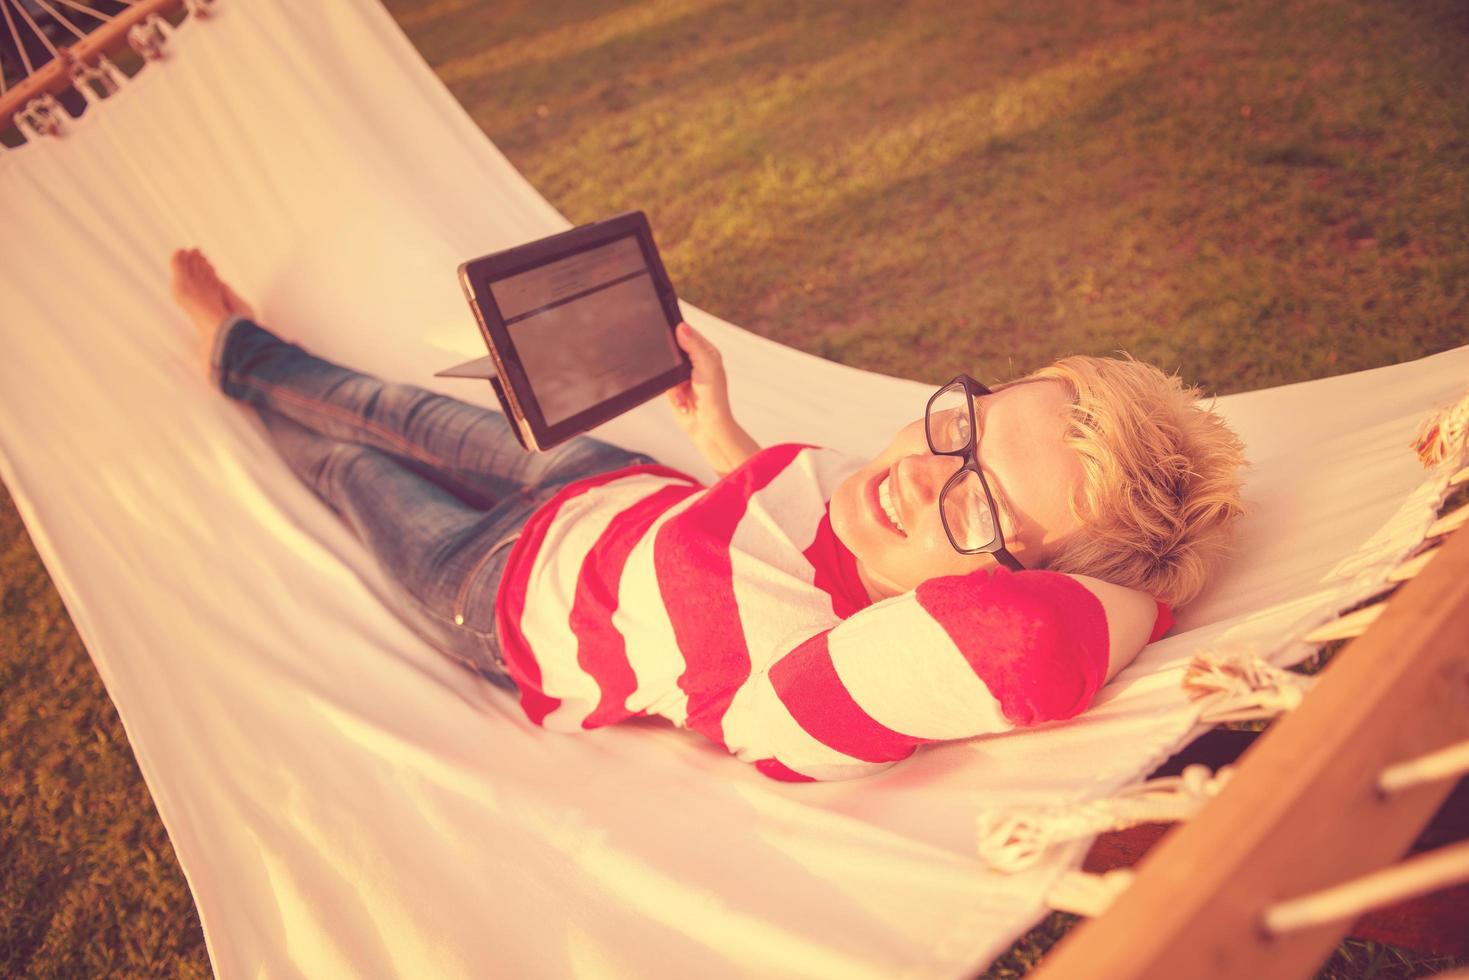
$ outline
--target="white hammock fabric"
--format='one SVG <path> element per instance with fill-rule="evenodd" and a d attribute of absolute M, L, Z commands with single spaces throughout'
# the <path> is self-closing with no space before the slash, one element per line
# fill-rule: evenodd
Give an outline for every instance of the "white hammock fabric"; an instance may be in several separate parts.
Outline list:
<path fill-rule="evenodd" d="M 1255 465 L 1239 559 L 1081 718 L 1064 726 L 932 748 L 879 777 L 840 784 L 778 785 L 695 736 L 639 723 L 568 737 L 528 725 L 512 698 L 439 657 L 387 611 L 387 581 L 346 528 L 283 466 L 251 413 L 206 385 L 191 329 L 166 298 L 166 257 L 175 246 L 199 245 L 258 308 L 263 321 L 327 358 L 490 405 L 488 386 L 430 377 L 433 370 L 483 351 L 453 275 L 458 261 L 567 227 L 475 127 L 373 0 L 232 0 L 175 32 L 171 54 L 52 138 L 0 154 L 0 471 L 118 710 L 191 886 L 218 976 L 965 977 L 979 970 L 1043 915 L 1045 892 L 1080 860 L 1086 841 L 1067 844 L 1013 877 L 986 870 L 976 853 L 976 819 L 981 810 L 1094 800 L 1138 779 L 1201 729 L 1179 682 L 1194 650 L 1234 644 L 1281 645 L 1376 590 L 1431 523 L 1451 466 L 1425 474 L 1407 446 L 1423 413 L 1459 398 L 1469 378 L 1469 347 L 1381 370 L 1224 398 L 1219 405 L 1247 441 Z M 723 348 L 738 413 L 761 442 L 803 440 L 870 454 L 922 408 L 926 386 L 825 363 L 689 309 L 686 316 Z M 707 476 L 662 404 L 651 403 L 598 434 Z M 1277 663 L 1306 651 L 1287 642 Z"/>

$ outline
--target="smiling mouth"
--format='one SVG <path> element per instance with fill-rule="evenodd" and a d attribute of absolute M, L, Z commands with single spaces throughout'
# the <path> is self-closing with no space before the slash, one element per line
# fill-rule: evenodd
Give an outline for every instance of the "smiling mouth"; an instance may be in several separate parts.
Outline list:
<path fill-rule="evenodd" d="M 893 532 L 903 537 L 907 537 L 906 530 L 892 498 L 891 489 L 892 470 L 877 476 L 869 487 L 869 500 L 880 523 L 887 525 Z"/>

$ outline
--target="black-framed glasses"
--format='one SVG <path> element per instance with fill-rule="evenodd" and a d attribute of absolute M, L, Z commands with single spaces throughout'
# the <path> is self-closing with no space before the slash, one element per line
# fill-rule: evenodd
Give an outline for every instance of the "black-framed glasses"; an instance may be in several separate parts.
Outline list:
<path fill-rule="evenodd" d="M 987 387 L 964 374 L 960 374 L 944 385 L 929 399 L 925 413 L 925 431 L 930 451 L 935 454 L 960 457 L 964 464 L 946 483 L 938 497 L 943 526 L 953 547 L 963 554 L 990 553 L 1010 571 L 1021 571 L 1025 567 L 1005 548 L 1003 531 L 993 497 L 977 461 L 976 451 L 979 433 L 974 396 L 991 394 Z"/>

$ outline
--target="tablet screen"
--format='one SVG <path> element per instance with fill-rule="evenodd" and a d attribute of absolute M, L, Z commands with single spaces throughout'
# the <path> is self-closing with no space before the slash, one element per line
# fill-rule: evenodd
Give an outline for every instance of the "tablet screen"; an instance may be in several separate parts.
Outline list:
<path fill-rule="evenodd" d="M 491 292 L 548 427 L 677 367 L 681 358 L 637 237 L 631 235 L 490 283 Z"/>

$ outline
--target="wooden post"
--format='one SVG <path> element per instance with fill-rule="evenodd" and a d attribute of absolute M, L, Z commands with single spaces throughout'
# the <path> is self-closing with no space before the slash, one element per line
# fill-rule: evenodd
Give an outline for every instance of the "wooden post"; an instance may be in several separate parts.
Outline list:
<path fill-rule="evenodd" d="M 1300 707 L 1275 722 L 1245 756 L 1225 790 L 1189 822 L 1168 835 L 1140 864 L 1138 878 L 1104 916 L 1078 926 L 1033 973 L 1033 980 L 1225 978 L 1297 978 L 1311 976 L 1352 924 L 1350 920 L 1271 938 L 1261 929 L 1261 915 L 1266 907 L 1373 871 L 1400 859 L 1452 789 L 1453 779 L 1383 797 L 1374 784 L 1382 768 L 1469 737 L 1469 532 L 1453 534 L 1428 566 L 1391 599 L 1383 616 L 1332 660 Z"/>
<path fill-rule="evenodd" d="M 182 0 L 141 0 L 119 13 L 111 20 L 98 27 L 86 37 L 63 49 L 85 64 L 98 54 L 110 52 L 125 44 L 128 31 L 154 13 L 165 17 L 182 6 Z M 13 116 L 31 100 L 42 94 L 55 94 L 71 87 L 71 80 L 64 58 L 54 58 L 0 97 L 0 131 L 13 125 Z"/>

